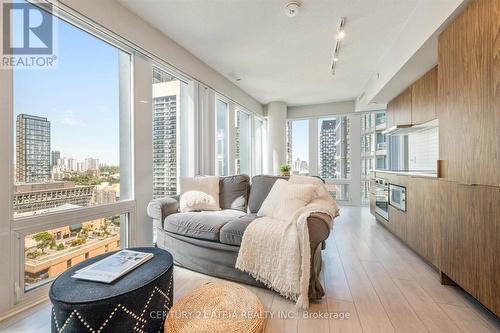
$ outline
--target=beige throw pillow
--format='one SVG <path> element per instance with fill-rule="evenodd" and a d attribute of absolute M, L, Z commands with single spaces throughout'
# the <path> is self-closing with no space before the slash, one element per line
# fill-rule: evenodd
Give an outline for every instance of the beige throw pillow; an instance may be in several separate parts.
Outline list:
<path fill-rule="evenodd" d="M 290 220 L 294 213 L 299 209 L 307 205 L 312 199 L 315 193 L 316 186 L 311 184 L 294 184 L 282 179 L 278 179 L 274 184 L 271 190 L 262 205 L 257 214 L 259 216 L 265 216 L 286 221 Z"/>
<path fill-rule="evenodd" d="M 180 212 L 205 211 L 213 211 L 220 210 L 219 197 L 219 176 L 199 176 L 197 177 L 180 177 L 180 193 L 181 191 L 179 206 Z"/>
<path fill-rule="evenodd" d="M 315 193 L 314 198 L 319 199 L 324 199 L 329 198 L 332 196 L 331 195 L 326 188 L 322 180 L 319 179 L 319 178 L 308 176 L 293 175 L 289 178 L 289 182 L 295 184 L 310 184 L 317 185 Z"/>

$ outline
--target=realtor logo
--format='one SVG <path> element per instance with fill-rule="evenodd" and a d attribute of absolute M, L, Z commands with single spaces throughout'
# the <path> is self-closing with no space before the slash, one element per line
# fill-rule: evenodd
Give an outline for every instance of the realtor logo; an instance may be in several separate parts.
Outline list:
<path fill-rule="evenodd" d="M 55 68 L 57 57 L 54 52 L 55 28 L 55 22 L 52 11 L 53 7 L 45 1 L 43 9 L 36 6 L 36 4 L 15 2 L 3 2 L 2 7 L 2 51 L 0 67 L 5 68 Z"/>

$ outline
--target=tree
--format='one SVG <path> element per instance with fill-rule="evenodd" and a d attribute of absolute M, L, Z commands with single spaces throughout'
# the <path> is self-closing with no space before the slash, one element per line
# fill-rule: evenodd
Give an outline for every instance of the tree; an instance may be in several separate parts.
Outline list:
<path fill-rule="evenodd" d="M 45 253 L 45 248 L 46 248 L 51 245 L 50 244 L 54 242 L 54 238 L 52 234 L 46 231 L 45 232 L 41 232 L 34 235 L 33 238 L 37 243 L 36 247 L 42 251 L 42 253 Z"/>

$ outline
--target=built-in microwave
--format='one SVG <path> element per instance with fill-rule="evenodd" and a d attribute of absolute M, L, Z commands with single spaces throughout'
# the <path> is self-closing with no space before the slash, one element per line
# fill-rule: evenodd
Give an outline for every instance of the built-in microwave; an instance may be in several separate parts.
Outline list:
<path fill-rule="evenodd" d="M 392 184 L 389 184 L 389 204 L 394 207 L 402 211 L 406 211 L 406 189 L 405 187 Z"/>

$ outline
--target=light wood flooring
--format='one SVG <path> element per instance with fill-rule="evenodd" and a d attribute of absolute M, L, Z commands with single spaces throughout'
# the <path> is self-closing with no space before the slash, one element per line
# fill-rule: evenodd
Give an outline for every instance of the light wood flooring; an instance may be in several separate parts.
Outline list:
<path fill-rule="evenodd" d="M 437 273 L 382 226 L 377 223 L 366 208 L 354 207 L 342 207 L 341 216 L 336 219 L 334 229 L 323 252 L 324 267 L 322 276 L 327 295 L 320 303 L 312 304 L 309 311 L 326 313 L 333 317 L 329 319 L 311 319 L 296 311 L 293 303 L 268 290 L 250 287 L 259 297 L 267 310 L 274 314 L 266 322 L 265 332 L 374 332 L 378 333 L 393 332 L 500 332 L 500 320 L 492 314 L 459 288 L 441 285 Z M 0 323 L 0 332 L 33 333 L 50 332 L 50 302 L 45 302 L 17 316 Z M 181 297 L 191 290 L 215 278 L 176 267 L 174 275 L 175 299 Z M 292 318 L 284 319 L 277 315 L 288 312 L 296 314 Z M 335 314 L 349 317 L 343 320 L 334 318 Z"/>

